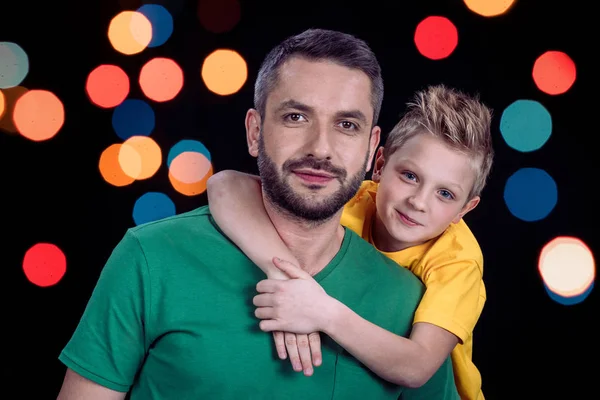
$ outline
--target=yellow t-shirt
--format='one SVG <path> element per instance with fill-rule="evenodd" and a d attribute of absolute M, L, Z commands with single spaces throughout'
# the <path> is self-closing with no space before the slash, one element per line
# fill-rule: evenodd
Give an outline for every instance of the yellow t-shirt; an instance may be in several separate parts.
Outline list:
<path fill-rule="evenodd" d="M 456 384 L 462 400 L 485 400 L 481 388 L 481 375 L 472 360 L 473 330 L 481 314 L 486 298 L 486 290 L 482 279 L 483 269 L 483 256 L 477 241 L 465 222 L 461 220 L 458 224 L 451 224 L 442 235 L 425 243 L 396 252 L 380 252 L 418 276 L 427 288 L 415 314 L 414 323 L 427 322 L 443 328 L 459 337 L 459 343 L 451 353 Z M 365 181 L 353 199 L 346 204 L 342 216 L 341 223 L 374 245 L 371 234 L 376 210 L 375 200 L 378 184 L 372 181 Z"/>

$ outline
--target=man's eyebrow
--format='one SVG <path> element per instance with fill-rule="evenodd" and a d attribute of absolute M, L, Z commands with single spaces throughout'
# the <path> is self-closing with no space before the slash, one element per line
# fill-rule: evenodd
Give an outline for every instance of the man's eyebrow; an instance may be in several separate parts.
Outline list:
<path fill-rule="evenodd" d="M 294 109 L 305 112 L 312 112 L 313 108 L 305 104 L 295 100 L 292 99 L 281 102 L 275 111 L 277 113 L 287 109 Z"/>

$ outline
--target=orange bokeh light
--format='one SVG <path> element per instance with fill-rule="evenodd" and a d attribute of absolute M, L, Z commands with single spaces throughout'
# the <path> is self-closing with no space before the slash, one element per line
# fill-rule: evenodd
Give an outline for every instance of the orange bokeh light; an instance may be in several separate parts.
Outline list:
<path fill-rule="evenodd" d="M 207 181 L 213 173 L 212 165 L 209 170 L 203 179 L 197 182 L 191 183 L 185 183 L 178 180 L 169 171 L 168 177 L 174 189 L 178 192 L 184 195 L 189 196 L 193 196 L 201 194 L 206 191 L 206 187 Z"/>
<path fill-rule="evenodd" d="M 33 141 L 43 141 L 54 137 L 63 126 L 65 117 L 63 104 L 57 96 L 50 92 L 45 90 L 30 90 L 18 99 L 15 105 L 13 119 L 18 132 L 23 136 Z"/>
<path fill-rule="evenodd" d="M 115 65 L 100 65 L 93 70 L 88 76 L 86 83 L 86 90 L 91 102 L 102 108 L 112 108 L 117 106 L 123 102 L 129 93 L 130 87 L 129 79 L 126 73 L 119 67 Z"/>
<path fill-rule="evenodd" d="M 0 119 L 1 119 L 5 110 L 5 99 L 4 95 L 0 89 Z"/>
<path fill-rule="evenodd" d="M 515 0 L 464 0 L 465 3 L 470 10 L 478 14 L 486 17 L 490 17 L 500 15 L 504 13 L 511 7 Z"/>
<path fill-rule="evenodd" d="M 158 170 L 162 161 L 162 153 L 160 148 L 156 142 L 151 138 L 146 136 L 132 136 L 125 141 L 119 150 L 118 161 L 122 171 L 130 177 L 136 180 L 143 180 L 152 177 Z"/>
<path fill-rule="evenodd" d="M 146 49 L 152 38 L 152 27 L 151 23 L 146 16 L 139 12 L 133 11 L 122 11 L 111 20 L 108 31 L 108 37 L 111 44 L 116 51 L 126 55 L 130 55 L 139 53 Z"/>
<path fill-rule="evenodd" d="M 187 151 L 180 154 L 172 160 L 169 169 L 174 178 L 183 183 L 193 183 L 198 182 L 203 179 L 211 167 L 211 163 L 206 156 L 198 152 L 191 151 Z"/>
<path fill-rule="evenodd" d="M 538 57 L 534 64 L 532 75 L 535 83 L 540 90 L 551 95 L 556 95 L 564 93 L 569 90 L 575 81 L 576 77 L 576 66 L 572 59 L 566 53 L 559 51 L 548 51 Z"/>
<path fill-rule="evenodd" d="M 145 64 L 140 71 L 139 84 L 144 94 L 150 99 L 159 102 L 163 102 L 171 100 L 180 92 L 183 86 L 184 80 L 183 72 L 180 66 L 174 61 L 168 58 L 156 57 Z"/>
<path fill-rule="evenodd" d="M 99 164 L 99 170 L 104 180 L 108 183 L 114 186 L 120 187 L 128 185 L 134 182 L 135 179 L 125 174 L 121 168 L 119 161 L 119 155 L 122 144 L 118 143 L 110 146 L 103 151 L 100 157 Z"/>
<path fill-rule="evenodd" d="M 207 157 L 199 152 L 188 151 L 180 154 L 172 160 L 170 164 L 168 177 L 174 189 L 179 192 L 187 196 L 194 196 L 203 193 L 206 189 L 206 184 L 208 179 L 213 173 L 213 169 L 211 163 Z"/>
<path fill-rule="evenodd" d="M 214 51 L 206 57 L 202 65 L 201 74 L 203 81 L 209 90 L 219 95 L 229 95 L 238 92 L 246 81 L 248 74 L 247 65 L 243 57 L 235 51 L 226 49 L 219 49 Z"/>
<path fill-rule="evenodd" d="M 24 94 L 28 92 L 27 88 L 21 86 L 17 86 L 6 89 L 3 89 L 4 99 L 4 114 L 0 116 L 0 130 L 10 133 L 16 133 L 17 129 L 14 123 L 13 117 L 14 113 L 14 108 L 17 102 Z"/>

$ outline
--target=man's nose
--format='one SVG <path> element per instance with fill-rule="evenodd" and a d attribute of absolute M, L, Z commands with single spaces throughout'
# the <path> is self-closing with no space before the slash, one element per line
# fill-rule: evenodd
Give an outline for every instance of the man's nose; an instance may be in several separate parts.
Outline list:
<path fill-rule="evenodd" d="M 331 130 L 325 124 L 319 123 L 313 125 L 310 130 L 308 139 L 306 145 L 306 149 L 307 155 L 312 156 L 318 159 L 331 159 L 331 155 L 333 147 Z"/>

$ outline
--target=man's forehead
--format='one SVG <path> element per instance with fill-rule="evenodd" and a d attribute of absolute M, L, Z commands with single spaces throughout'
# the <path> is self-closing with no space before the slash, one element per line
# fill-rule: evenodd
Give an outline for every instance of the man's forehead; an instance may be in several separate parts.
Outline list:
<path fill-rule="evenodd" d="M 328 61 L 312 61 L 300 58 L 293 58 L 280 67 L 277 81 L 267 99 L 267 108 L 278 109 L 284 104 L 298 103 L 314 109 L 326 109 L 335 113 L 359 110 L 370 119 L 373 115 L 372 94 L 372 86 L 369 77 L 363 72 L 357 69 L 353 69 Z"/>

